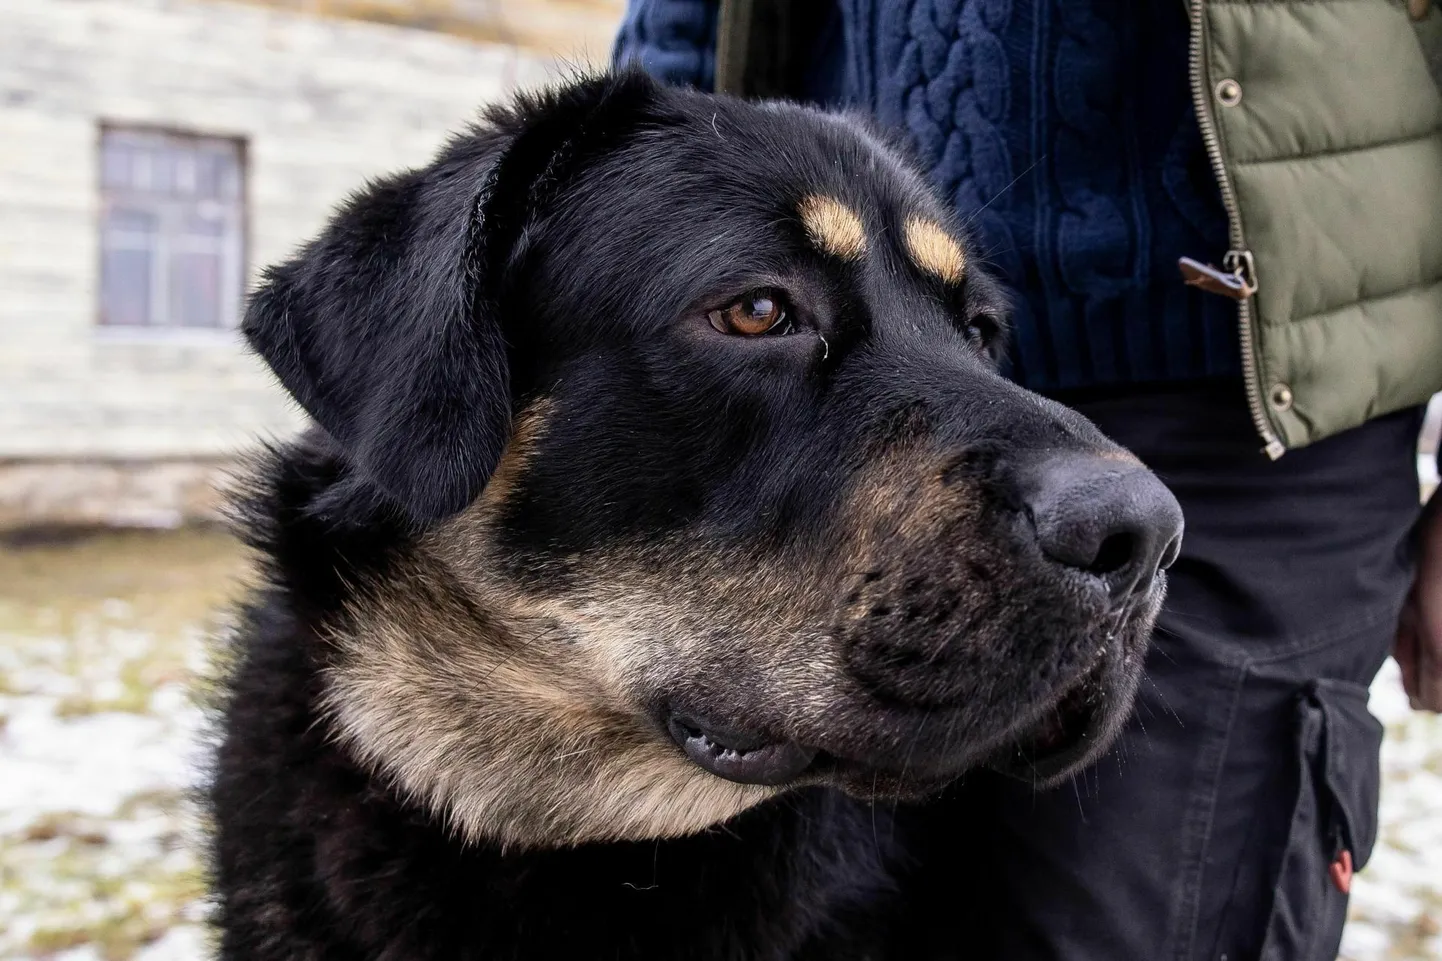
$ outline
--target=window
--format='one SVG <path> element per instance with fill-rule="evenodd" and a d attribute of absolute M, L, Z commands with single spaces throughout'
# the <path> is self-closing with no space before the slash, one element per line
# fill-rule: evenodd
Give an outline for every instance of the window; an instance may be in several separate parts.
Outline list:
<path fill-rule="evenodd" d="M 101 133 L 101 254 L 100 321 L 104 326 L 131 328 L 228 328 L 236 325 L 242 293 L 244 232 L 243 147 L 239 141 L 149 130 L 105 127 Z"/>

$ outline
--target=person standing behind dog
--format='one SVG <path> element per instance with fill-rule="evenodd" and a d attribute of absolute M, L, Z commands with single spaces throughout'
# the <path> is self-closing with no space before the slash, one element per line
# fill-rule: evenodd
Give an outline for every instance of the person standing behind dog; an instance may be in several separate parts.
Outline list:
<path fill-rule="evenodd" d="M 1000 776 L 974 775 L 933 810 L 930 862 L 915 907 L 958 917 L 952 943 L 905 945 L 910 958 L 1319 961 L 1336 957 L 1352 873 L 1365 863 L 1376 835 L 1380 726 L 1367 710 L 1368 687 L 1390 651 L 1398 658 L 1415 708 L 1442 711 L 1442 509 L 1419 511 L 1415 453 L 1424 402 L 1442 383 L 1442 10 L 1425 0 L 1134 3 L 1124 0 L 631 0 L 614 52 L 668 82 L 861 110 L 906 141 L 1017 293 L 1009 373 L 1024 385 L 1078 408 L 1155 470 L 1182 501 L 1188 526 L 1133 721 L 1113 754 L 1067 789 L 1041 794 Z"/>

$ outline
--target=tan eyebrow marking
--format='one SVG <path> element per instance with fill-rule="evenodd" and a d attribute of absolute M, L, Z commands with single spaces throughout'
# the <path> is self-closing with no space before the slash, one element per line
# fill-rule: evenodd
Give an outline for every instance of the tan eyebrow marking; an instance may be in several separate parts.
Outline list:
<path fill-rule="evenodd" d="M 959 283 L 965 272 L 965 256 L 959 243 L 936 222 L 913 215 L 906 220 L 904 227 L 904 237 L 906 246 L 917 265 L 948 283 Z"/>
<path fill-rule="evenodd" d="M 856 213 L 833 197 L 818 194 L 805 197 L 798 206 L 802 222 L 811 240 L 823 250 L 843 259 L 853 259 L 861 256 L 866 249 L 867 241 L 861 220 Z"/>

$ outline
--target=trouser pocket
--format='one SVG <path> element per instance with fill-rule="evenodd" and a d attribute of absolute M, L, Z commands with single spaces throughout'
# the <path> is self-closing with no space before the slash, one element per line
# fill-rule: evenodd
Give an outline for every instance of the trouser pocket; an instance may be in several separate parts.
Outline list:
<path fill-rule="evenodd" d="M 1337 955 L 1344 923 L 1352 874 L 1368 862 L 1376 837 L 1380 779 L 1379 754 L 1384 728 L 1367 710 L 1368 688 L 1355 683 L 1320 679 L 1309 684 L 1298 698 L 1295 709 L 1298 779 L 1289 837 L 1277 874 L 1273 901 L 1260 956 L 1261 961 L 1332 961 Z"/>

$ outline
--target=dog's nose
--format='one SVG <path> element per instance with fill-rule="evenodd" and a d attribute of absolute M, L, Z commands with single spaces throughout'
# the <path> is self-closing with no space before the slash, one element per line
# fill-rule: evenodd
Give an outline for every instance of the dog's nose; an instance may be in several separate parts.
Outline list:
<path fill-rule="evenodd" d="M 1157 572 L 1172 565 L 1179 551 L 1184 520 L 1179 503 L 1157 477 L 1138 462 L 1084 454 L 1048 458 L 1033 477 L 1026 503 L 1041 551 L 1055 562 L 1095 575 L 1103 581 L 1113 602 L 1118 604 L 1149 589 Z"/>

